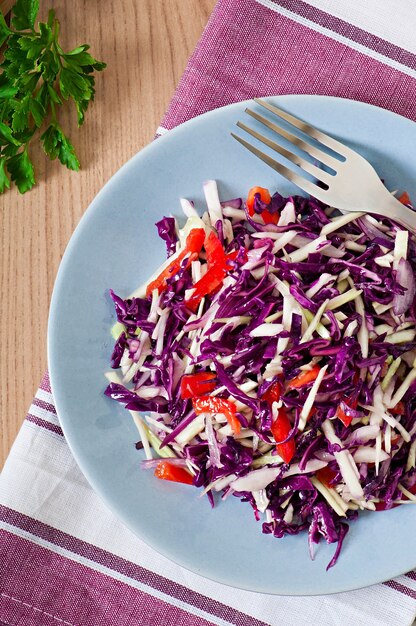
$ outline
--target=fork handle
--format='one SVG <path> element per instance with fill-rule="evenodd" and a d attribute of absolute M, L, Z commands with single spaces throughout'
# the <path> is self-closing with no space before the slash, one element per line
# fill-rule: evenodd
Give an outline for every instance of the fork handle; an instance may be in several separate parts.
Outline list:
<path fill-rule="evenodd" d="M 374 206 L 368 209 L 369 211 L 393 220 L 399 223 L 407 229 L 416 233 L 416 211 L 413 210 L 404 205 L 389 192 L 382 183 L 375 198 Z"/>

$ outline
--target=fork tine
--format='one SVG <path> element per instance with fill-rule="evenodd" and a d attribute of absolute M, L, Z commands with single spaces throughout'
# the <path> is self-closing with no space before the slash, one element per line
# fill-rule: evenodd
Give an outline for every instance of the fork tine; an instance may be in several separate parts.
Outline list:
<path fill-rule="evenodd" d="M 292 133 L 287 131 L 255 111 L 246 107 L 245 112 L 268 128 L 282 136 L 314 158 L 318 159 L 323 164 L 331 168 L 336 172 L 340 164 L 340 161 L 316 147 L 308 143 Z"/>
<path fill-rule="evenodd" d="M 255 102 L 288 122 L 306 134 L 312 137 L 331 149 L 341 156 L 345 158 L 351 153 L 354 154 L 348 147 L 334 139 L 334 138 L 322 132 L 293 115 L 286 112 L 276 106 L 258 98 L 254 98 Z"/>
<path fill-rule="evenodd" d="M 261 142 L 286 158 L 290 161 L 322 182 L 328 187 L 333 176 L 312 164 L 308 161 L 281 146 L 279 144 L 251 128 L 240 122 L 237 122 L 237 126 L 242 129 Z"/>
<path fill-rule="evenodd" d="M 307 193 L 324 202 L 326 202 L 326 190 L 319 187 L 310 181 L 295 173 L 291 170 L 273 159 L 268 154 L 264 153 L 248 142 L 237 135 L 231 132 L 231 136 L 235 139 L 247 149 L 264 162 L 288 180 L 295 184 Z"/>

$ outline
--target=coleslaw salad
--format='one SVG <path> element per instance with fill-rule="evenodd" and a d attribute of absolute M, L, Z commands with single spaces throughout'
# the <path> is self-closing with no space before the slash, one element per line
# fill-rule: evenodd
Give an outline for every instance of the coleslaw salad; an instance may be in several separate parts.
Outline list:
<path fill-rule="evenodd" d="M 393 221 L 360 213 L 339 215 L 315 199 L 298 196 L 287 198 L 257 186 L 248 192 L 247 200 L 220 201 L 215 180 L 203 184 L 208 210 L 200 217 L 190 200 L 180 200 L 186 220 L 182 228 L 173 217 L 164 217 L 156 226 L 166 245 L 168 258 L 155 274 L 126 299 L 110 291 L 118 320 L 112 330 L 115 343 L 106 395 L 122 403 L 130 412 L 139 431 L 146 459 L 141 466 L 154 470 L 156 478 L 200 487 L 212 504 L 233 495 L 250 504 L 265 533 L 278 537 L 308 531 L 310 554 L 321 538 L 338 545 L 328 567 L 335 565 L 351 520 L 363 509 L 374 511 L 416 502 L 416 428 L 414 391 L 416 384 L 415 240 Z M 407 193 L 399 199 L 411 207 Z"/>

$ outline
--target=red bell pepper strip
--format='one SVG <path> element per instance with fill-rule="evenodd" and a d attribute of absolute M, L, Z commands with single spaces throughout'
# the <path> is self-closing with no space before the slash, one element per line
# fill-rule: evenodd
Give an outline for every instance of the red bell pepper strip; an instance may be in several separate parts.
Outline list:
<path fill-rule="evenodd" d="M 375 511 L 382 511 L 386 509 L 386 503 L 383 501 L 378 502 L 374 503 L 375 509 Z"/>
<path fill-rule="evenodd" d="M 343 424 L 347 427 L 352 423 L 353 416 L 343 409 L 343 405 L 348 409 L 356 410 L 358 403 L 358 398 L 354 399 L 351 395 L 350 397 L 345 399 L 343 403 L 339 405 L 336 412 L 335 417 L 339 418 Z"/>
<path fill-rule="evenodd" d="M 336 471 L 332 469 L 327 465 L 316 472 L 316 476 L 320 482 L 326 486 L 326 487 L 330 488 L 334 486 L 334 479 L 337 473 Z"/>
<path fill-rule="evenodd" d="M 289 463 L 292 459 L 295 453 L 296 445 L 293 438 L 284 443 L 277 443 L 280 441 L 286 439 L 292 429 L 292 425 L 284 408 L 280 408 L 276 420 L 272 423 L 271 430 L 273 436 L 276 442 L 277 442 L 276 449 L 279 454 L 285 463 Z"/>
<path fill-rule="evenodd" d="M 341 405 L 339 405 L 336 412 L 335 417 L 339 418 L 343 424 L 347 427 L 351 424 L 352 420 L 353 419 L 351 415 L 346 414 L 342 408 Z"/>
<path fill-rule="evenodd" d="M 381 511 L 386 510 L 386 506 L 387 506 L 386 502 L 382 501 L 374 503 L 375 509 L 377 511 Z M 393 504 L 391 508 L 395 508 L 401 505 L 397 504 Z"/>
<path fill-rule="evenodd" d="M 222 266 L 214 266 L 208 269 L 204 276 L 200 280 L 195 283 L 193 293 L 185 303 L 189 309 L 195 312 L 199 304 L 203 297 L 211 293 L 219 287 L 220 287 L 226 274 L 226 267 L 221 265 Z"/>
<path fill-rule="evenodd" d="M 271 197 L 269 192 L 266 188 L 258 187 L 254 187 L 249 190 L 248 195 L 246 202 L 248 212 L 251 217 L 255 214 L 254 207 L 256 194 L 259 194 L 260 200 L 264 203 L 268 205 L 271 203 Z M 277 224 L 279 220 L 279 215 L 276 213 L 272 213 L 267 210 L 263 210 L 260 214 L 265 224 Z"/>
<path fill-rule="evenodd" d="M 214 390 L 216 386 L 216 374 L 212 372 L 199 372 L 194 374 L 184 375 L 181 380 L 180 389 L 180 394 L 183 399 L 188 399 L 208 394 Z"/>
<path fill-rule="evenodd" d="M 409 196 L 407 192 L 403 192 L 399 198 L 398 199 L 402 204 L 407 205 L 411 205 L 411 201 Z"/>
<path fill-rule="evenodd" d="M 186 240 L 186 244 L 184 249 L 161 273 L 157 278 L 147 285 L 146 292 L 146 297 L 149 297 L 155 289 L 158 289 L 159 294 L 165 290 L 167 286 L 167 280 L 173 276 L 178 272 L 185 257 L 189 255 L 187 267 L 195 257 L 201 251 L 205 237 L 205 231 L 202 229 L 192 229 L 188 235 Z"/>
<path fill-rule="evenodd" d="M 154 475 L 159 479 L 182 483 L 187 484 L 193 484 L 193 478 L 191 474 L 185 469 L 181 467 L 176 466 L 164 460 L 159 462 L 155 470 Z"/>
<path fill-rule="evenodd" d="M 401 401 L 399 401 L 397 405 L 394 407 L 389 409 L 390 413 L 391 413 L 394 415 L 403 415 L 405 411 L 405 406 L 403 402 Z"/>
<path fill-rule="evenodd" d="M 262 399 L 271 404 L 274 402 L 278 402 L 280 400 L 281 394 L 282 388 L 281 390 L 281 385 L 279 381 L 276 381 L 276 382 L 272 384 L 262 396 Z"/>
<path fill-rule="evenodd" d="M 233 250 L 233 251 L 227 254 L 226 257 L 227 264 L 229 264 L 229 262 L 232 262 L 236 260 L 238 256 L 239 252 L 238 250 Z"/>
<path fill-rule="evenodd" d="M 265 224 L 272 224 L 277 225 L 279 220 L 279 215 L 276 213 L 272 213 L 266 210 L 265 210 L 260 214 Z"/>
<path fill-rule="evenodd" d="M 266 204 L 270 204 L 271 200 L 270 191 L 269 193 L 268 189 L 256 186 L 249 190 L 247 198 L 246 203 L 250 216 L 254 216 L 254 210 L 255 198 L 256 194 L 259 194 L 260 200 Z"/>
<path fill-rule="evenodd" d="M 205 275 L 198 281 L 194 285 L 194 291 L 189 299 L 184 302 L 193 312 L 195 312 L 202 298 L 210 294 L 220 287 L 225 277 L 228 270 L 233 268 L 229 263 L 237 258 L 239 251 L 233 251 L 227 255 L 217 235 L 212 231 L 205 239 L 204 245 L 206 252 L 208 269 Z"/>
<path fill-rule="evenodd" d="M 319 365 L 314 365 L 311 370 L 302 371 L 300 374 L 288 382 L 288 389 L 290 390 L 299 388 L 314 381 L 317 377 L 320 371 Z"/>
<path fill-rule="evenodd" d="M 217 235 L 213 231 L 212 230 L 206 238 L 205 237 L 204 246 L 206 253 L 208 266 L 211 267 L 214 265 L 225 265 L 226 257 L 224 249 Z"/>
<path fill-rule="evenodd" d="M 202 278 L 194 284 L 194 291 L 191 297 L 184 302 L 191 310 L 195 312 L 202 298 L 216 290 L 222 283 L 227 271 L 227 257 L 223 247 L 217 235 L 212 231 L 205 239 L 204 246 L 206 251 L 207 257 L 208 270 Z"/>
<path fill-rule="evenodd" d="M 233 267 L 232 262 L 236 261 L 236 260 L 241 253 L 241 261 L 242 263 L 246 263 L 248 259 L 247 252 L 244 248 L 243 250 L 234 250 L 231 252 L 226 254 L 226 261 L 227 269 L 232 269 Z"/>
<path fill-rule="evenodd" d="M 225 416 L 233 431 L 237 434 L 239 434 L 241 430 L 241 424 L 236 415 L 236 406 L 234 402 L 226 399 L 209 396 L 198 397 L 193 399 L 193 406 L 196 413 L 198 415 L 202 413 L 220 413 Z"/>
<path fill-rule="evenodd" d="M 190 252 L 199 253 L 201 251 L 206 235 L 204 228 L 193 228 L 189 233 L 186 239 L 186 248 L 188 248 Z"/>

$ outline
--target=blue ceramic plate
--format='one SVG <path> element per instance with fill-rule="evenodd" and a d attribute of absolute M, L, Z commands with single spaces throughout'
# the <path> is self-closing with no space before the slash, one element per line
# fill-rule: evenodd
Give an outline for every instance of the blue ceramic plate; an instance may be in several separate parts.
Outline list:
<path fill-rule="evenodd" d="M 337 565 L 327 573 L 325 569 L 335 547 L 320 544 L 314 563 L 309 559 L 306 533 L 278 540 L 262 534 L 250 507 L 231 497 L 212 511 L 206 498 L 198 499 L 196 489 L 155 480 L 151 471 L 140 471 L 139 462 L 143 454 L 133 447 L 138 435 L 127 411 L 102 395 L 106 384 L 103 374 L 108 368 L 112 345 L 109 331 L 115 317 L 107 292 L 109 286 L 125 297 L 147 278 L 164 259 L 164 245 L 158 237 L 153 223 L 166 213 L 180 214 L 178 197 L 194 198 L 197 207 L 204 207 L 202 184 L 206 179 L 217 179 L 222 200 L 242 195 L 254 184 L 288 193 L 298 191 L 240 146 L 230 135 L 238 119 L 244 118 L 245 103 L 237 103 L 193 119 L 154 142 L 128 162 L 107 184 L 92 203 L 72 237 L 61 264 L 52 299 L 49 327 L 49 361 L 53 392 L 64 433 L 75 457 L 88 480 L 116 515 L 144 541 L 169 558 L 194 572 L 228 585 L 265 593 L 302 595 L 323 594 L 350 590 L 374 584 L 416 567 L 416 506 L 402 506 L 387 512 L 364 514 L 352 525 Z M 278 104 L 345 142 L 369 159 L 389 188 L 407 189 L 412 197 L 416 198 L 416 124 L 392 113 L 362 103 L 326 97 L 308 96 L 286 96 L 274 99 Z"/>

